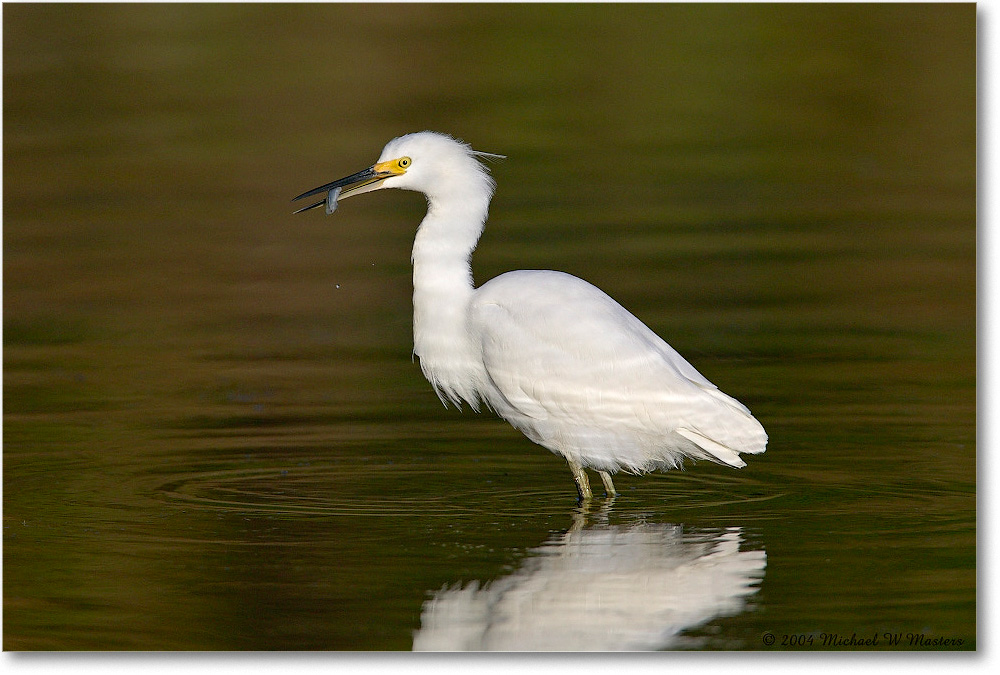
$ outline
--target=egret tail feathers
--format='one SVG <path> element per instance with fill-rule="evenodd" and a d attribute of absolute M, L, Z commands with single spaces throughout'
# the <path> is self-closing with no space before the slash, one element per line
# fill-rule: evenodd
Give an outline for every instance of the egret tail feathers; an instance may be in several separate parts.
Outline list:
<path fill-rule="evenodd" d="M 742 468 L 746 465 L 737 452 L 728 447 L 717 442 L 695 431 L 685 428 L 678 428 L 677 433 L 698 446 L 705 451 L 719 462 L 737 468 Z"/>

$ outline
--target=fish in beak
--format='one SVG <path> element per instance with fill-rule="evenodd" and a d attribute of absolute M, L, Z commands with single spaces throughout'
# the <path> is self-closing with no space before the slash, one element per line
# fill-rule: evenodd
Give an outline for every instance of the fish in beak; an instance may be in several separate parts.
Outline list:
<path fill-rule="evenodd" d="M 326 192 L 326 198 L 302 208 L 293 213 L 298 213 L 318 207 L 325 204 L 327 214 L 332 214 L 336 209 L 338 200 L 351 196 L 380 189 L 386 179 L 404 174 L 412 162 L 408 157 L 380 162 L 368 168 L 346 177 L 310 190 L 299 195 L 291 201 L 294 201 Z"/>

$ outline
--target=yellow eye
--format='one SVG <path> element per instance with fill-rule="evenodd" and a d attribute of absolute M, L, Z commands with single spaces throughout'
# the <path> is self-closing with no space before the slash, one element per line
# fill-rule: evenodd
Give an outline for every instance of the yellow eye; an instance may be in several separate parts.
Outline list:
<path fill-rule="evenodd" d="M 411 163 L 411 159 L 408 157 L 403 157 L 397 161 L 398 166 L 403 169 L 406 169 Z"/>

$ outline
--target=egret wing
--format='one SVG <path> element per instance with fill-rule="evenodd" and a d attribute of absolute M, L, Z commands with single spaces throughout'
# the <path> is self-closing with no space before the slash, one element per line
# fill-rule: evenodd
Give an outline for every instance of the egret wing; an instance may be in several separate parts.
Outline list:
<path fill-rule="evenodd" d="M 649 328 L 599 289 L 568 274 L 545 271 L 522 271 L 501 275 L 479 289 L 472 307 L 472 328 L 481 339 L 485 369 L 504 401 L 521 414 L 536 420 L 560 420 L 566 428 L 590 428 L 661 439 L 675 431 L 722 463 L 743 467 L 737 452 L 762 452 L 766 437 L 745 406 L 720 391 Z"/>

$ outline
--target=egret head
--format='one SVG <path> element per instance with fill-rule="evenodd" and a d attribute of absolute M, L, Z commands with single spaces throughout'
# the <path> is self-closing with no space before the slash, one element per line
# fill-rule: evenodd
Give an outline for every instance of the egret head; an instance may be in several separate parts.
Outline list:
<path fill-rule="evenodd" d="M 332 213 L 338 200 L 351 196 L 384 188 L 396 188 L 423 192 L 432 203 L 439 197 L 453 196 L 467 199 L 477 195 L 489 201 L 495 185 L 486 168 L 476 157 L 489 157 L 498 158 L 503 156 L 473 151 L 470 146 L 444 134 L 427 131 L 397 137 L 386 145 L 376 163 L 368 168 L 336 181 L 317 187 L 296 197 L 293 201 L 317 194 L 328 193 L 328 198 L 302 208 L 296 213 L 327 204 L 327 212 Z"/>

